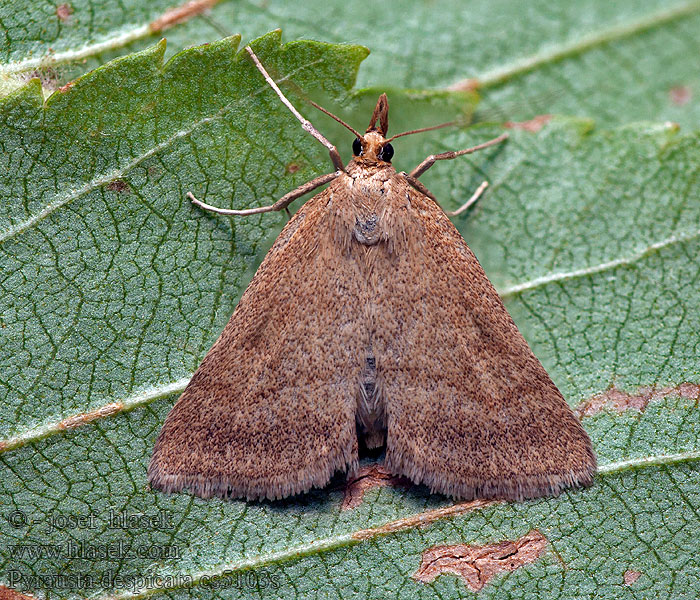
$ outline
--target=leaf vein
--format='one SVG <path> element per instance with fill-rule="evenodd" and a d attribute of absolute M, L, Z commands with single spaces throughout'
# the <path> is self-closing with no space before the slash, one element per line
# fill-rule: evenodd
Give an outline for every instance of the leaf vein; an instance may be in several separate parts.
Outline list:
<path fill-rule="evenodd" d="M 650 255 L 670 247 L 700 238 L 700 229 L 693 232 L 677 235 L 673 235 L 663 240 L 652 244 L 640 251 L 630 256 L 579 269 L 549 274 L 499 291 L 500 296 L 504 299 L 510 298 L 535 289 L 554 283 L 586 277 L 615 269 L 619 267 L 631 266 Z"/>

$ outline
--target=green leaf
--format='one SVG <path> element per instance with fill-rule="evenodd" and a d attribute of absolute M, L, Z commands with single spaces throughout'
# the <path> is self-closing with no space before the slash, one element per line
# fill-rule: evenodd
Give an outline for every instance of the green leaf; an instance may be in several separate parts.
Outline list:
<path fill-rule="evenodd" d="M 46 65 L 80 60 L 105 50 L 122 46 L 134 40 L 158 33 L 149 29 L 149 24 L 173 6 L 173 0 L 152 0 L 146 3 L 135 0 L 109 0 L 98 2 L 91 0 L 70 0 L 52 3 L 39 3 L 28 0 L 16 0 L 0 5 L 0 20 L 2 24 L 0 50 L 0 62 L 5 72 L 20 72 L 34 69 Z"/>
<path fill-rule="evenodd" d="M 696 0 L 630 0 L 554 3 L 548 0 L 517 1 L 437 0 L 421 3 L 398 1 L 378 3 L 365 0 L 350 2 L 311 0 L 300 3 L 277 1 L 255 3 L 227 0 L 167 31 L 170 53 L 229 34 L 241 33 L 245 40 L 282 26 L 287 39 L 315 39 L 343 43 L 350 41 L 371 45 L 373 52 L 360 71 L 359 86 L 442 90 L 477 80 L 484 99 L 478 120 L 525 120 L 541 113 L 558 113 L 595 118 L 600 125 L 615 125 L 637 120 L 672 121 L 695 128 L 700 120 L 700 79 L 695 58 L 700 54 L 700 3 Z M 78 53 L 81 61 L 46 72 L 47 85 L 63 83 L 129 50 L 134 51 L 154 42 L 161 32 L 149 33 L 149 23 L 167 8 L 163 3 L 120 3 L 121 11 L 115 15 L 109 3 L 102 9 L 75 3 L 71 21 L 54 34 L 46 19 L 56 20 L 52 7 L 39 17 L 34 3 L 28 8 L 15 2 L 0 10 L 0 21 L 11 23 L 7 57 L 14 62 L 4 67 L 12 75 L 24 64 L 34 70 L 36 57 L 54 49 L 54 59 L 69 60 L 72 53 Z M 100 25 L 98 32 L 89 29 L 93 20 Z M 12 11 L 12 19 L 3 18 L 3 11 Z"/>
<path fill-rule="evenodd" d="M 457 207 L 484 178 L 492 183 L 484 199 L 456 223 L 505 298 L 515 320 L 570 403 L 579 408 L 599 457 L 601 471 L 593 487 L 531 502 L 459 505 L 417 486 L 370 488 L 357 508 L 342 510 L 342 476 L 327 488 L 283 502 L 253 503 L 197 499 L 185 494 L 166 496 L 147 489 L 145 471 L 156 434 L 189 376 L 226 323 L 251 272 L 284 219 L 275 214 L 234 220 L 200 213 L 184 199 L 188 189 L 215 205 L 244 207 L 264 204 L 331 166 L 326 152 L 303 131 L 237 49 L 237 38 L 182 52 L 163 66 L 163 44 L 104 66 L 43 102 L 36 80 L 1 103 L 0 203 L 0 491 L 0 583 L 59 597 L 247 597 L 403 598 L 470 597 L 473 593 L 454 575 L 445 574 L 426 584 L 414 579 L 427 549 L 448 544 L 489 545 L 537 531 L 547 540 L 541 557 L 487 581 L 481 597 L 693 597 L 700 574 L 695 549 L 700 522 L 698 384 L 699 274 L 698 133 L 681 135 L 671 126 L 638 125 L 604 131 L 582 120 L 556 119 L 534 133 L 514 129 L 507 144 L 432 168 L 422 179 L 448 209 Z M 364 48 L 307 42 L 280 45 L 278 32 L 256 41 L 255 50 L 301 108 L 296 89 L 329 97 L 358 128 L 367 122 L 366 97 L 348 97 Z M 498 132 L 481 125 L 459 132 L 397 141 L 397 167 L 409 169 L 420 154 L 469 146 Z M 391 129 L 401 130 L 419 109 L 443 111 L 442 95 L 418 97 L 396 90 Z M 468 97 L 461 95 L 461 110 L 469 112 Z"/>
<path fill-rule="evenodd" d="M 696 58 L 700 53 L 700 3 L 696 0 L 607 1 L 567 2 L 502 0 L 490 1 L 436 0 L 429 2 L 332 2 L 313 0 L 300 4 L 277 1 L 263 3 L 221 2 L 207 19 L 193 20 L 168 33 L 175 43 L 189 44 L 200 35 L 217 36 L 219 31 L 240 32 L 244 38 L 259 35 L 272 28 L 283 26 L 286 38 L 309 38 L 340 42 L 352 41 L 370 46 L 373 52 L 361 69 L 358 86 L 446 90 L 476 81 L 484 101 L 476 118 L 483 121 L 529 119 L 541 113 L 569 114 L 593 118 L 601 125 L 616 125 L 638 120 L 673 121 L 694 129 L 700 122 L 700 78 Z"/>

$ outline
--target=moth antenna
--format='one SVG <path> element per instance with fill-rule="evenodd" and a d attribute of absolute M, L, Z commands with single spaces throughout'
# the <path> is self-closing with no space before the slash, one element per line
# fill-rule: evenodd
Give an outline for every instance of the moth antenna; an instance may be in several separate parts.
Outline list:
<path fill-rule="evenodd" d="M 362 135 L 349 125 L 341 119 L 332 113 L 316 103 L 310 100 L 307 101 L 316 108 L 336 121 L 345 127 L 353 133 L 357 138 L 362 138 Z"/>
<path fill-rule="evenodd" d="M 303 117 L 286 97 L 268 73 L 250 46 L 246 46 L 246 50 L 251 57 L 256 67 L 284 104 L 301 123 L 303 129 L 309 133 L 328 149 L 332 161 L 337 170 L 346 171 L 336 147 L 321 134 L 308 120 Z"/>
<path fill-rule="evenodd" d="M 441 124 L 413 130 L 408 131 L 397 134 L 385 141 L 389 142 L 397 138 L 405 136 L 439 129 L 451 126 L 459 125 L 461 123 L 458 121 L 452 121 Z"/>

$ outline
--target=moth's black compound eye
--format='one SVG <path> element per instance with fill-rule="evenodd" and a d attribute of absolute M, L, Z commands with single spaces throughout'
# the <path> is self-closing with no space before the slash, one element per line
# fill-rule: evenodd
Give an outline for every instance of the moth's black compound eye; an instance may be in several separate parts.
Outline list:
<path fill-rule="evenodd" d="M 357 138 L 353 141 L 352 146 L 353 154 L 356 156 L 360 156 L 362 152 L 362 146 L 360 138 Z"/>
<path fill-rule="evenodd" d="M 394 154 L 394 150 L 392 145 L 390 143 L 386 143 L 382 148 L 380 152 L 379 158 L 384 161 L 390 162 Z"/>

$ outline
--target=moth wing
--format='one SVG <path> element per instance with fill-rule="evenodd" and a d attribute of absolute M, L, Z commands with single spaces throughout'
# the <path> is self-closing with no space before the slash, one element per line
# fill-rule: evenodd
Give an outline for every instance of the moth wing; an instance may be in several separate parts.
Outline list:
<path fill-rule="evenodd" d="M 442 210 L 431 200 L 407 186 L 402 193 L 410 199 L 405 218 L 411 224 L 402 228 L 408 242 L 403 250 L 386 255 L 383 270 L 392 275 L 383 280 L 377 291 L 377 315 L 381 315 L 372 337 L 378 379 L 384 391 L 387 415 L 387 468 L 431 487 L 433 491 L 460 498 L 491 497 L 514 499 L 558 494 L 565 486 L 590 484 L 597 465 L 587 434 L 517 328 L 472 251 Z"/>
<path fill-rule="evenodd" d="M 333 232 L 328 222 L 330 188 L 309 200 L 286 225 L 243 295 L 231 319 L 167 417 L 155 445 L 148 471 L 150 485 L 168 492 L 189 489 L 200 497 L 222 496 L 275 499 L 307 491 L 312 487 L 325 485 L 336 470 L 354 469 L 357 463 L 356 392 L 367 343 L 365 328 L 360 329 L 362 282 L 356 263 L 332 240 Z"/>

